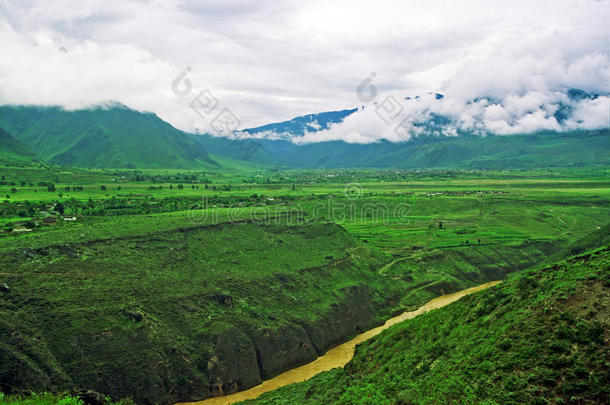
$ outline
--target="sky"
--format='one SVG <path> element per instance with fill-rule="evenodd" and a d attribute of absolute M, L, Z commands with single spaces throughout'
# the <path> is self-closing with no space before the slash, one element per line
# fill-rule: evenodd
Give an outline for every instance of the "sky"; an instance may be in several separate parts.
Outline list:
<path fill-rule="evenodd" d="M 322 132 L 303 135 L 297 142 L 338 139 L 354 142 L 371 142 L 383 138 L 397 142 L 413 135 L 417 120 L 427 118 L 431 112 L 450 116 L 455 124 L 449 129 L 482 129 L 505 135 L 548 129 L 607 128 L 610 111 L 608 96 L 571 102 L 565 94 L 570 87 L 604 95 L 610 91 L 610 0 L 472 1 L 355 0 L 315 1 L 212 0 L 208 1 L 146 0 L 0 0 L 0 104 L 60 105 L 70 110 L 116 101 L 138 110 L 154 112 L 175 126 L 186 131 L 211 131 L 215 119 L 228 115 L 227 127 L 248 128 L 316 112 L 362 107 L 342 123 Z M 570 119 L 560 124 L 553 116 L 560 103 L 571 103 Z M 445 95 L 441 100 L 434 97 L 435 92 Z"/>

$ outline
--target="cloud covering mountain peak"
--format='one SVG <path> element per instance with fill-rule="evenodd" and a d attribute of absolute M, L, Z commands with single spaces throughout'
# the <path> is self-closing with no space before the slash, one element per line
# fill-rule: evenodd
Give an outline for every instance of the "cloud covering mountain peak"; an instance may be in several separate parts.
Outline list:
<path fill-rule="evenodd" d="M 585 0 L 491 2 L 468 0 L 462 2 L 420 1 L 324 1 L 268 3 L 262 0 L 237 1 L 119 1 L 7 0 L 0 4 L 1 51 L 3 56 L 0 68 L 0 104 L 38 104 L 80 108 L 113 99 L 139 110 L 153 111 L 182 130 L 209 132 L 212 119 L 203 119 L 189 106 L 198 91 L 208 90 L 221 105 L 236 116 L 242 128 L 250 128 L 317 111 L 339 110 L 361 105 L 356 89 L 373 71 L 379 104 L 386 95 L 441 93 L 447 97 L 428 106 L 426 100 L 418 100 L 416 115 L 428 111 L 450 117 L 457 128 L 483 125 L 499 134 L 559 126 L 567 128 L 602 125 L 606 98 L 569 101 L 573 122 L 553 122 L 553 108 L 562 108 L 569 88 L 577 88 L 591 94 L 607 92 L 609 75 L 608 46 L 610 12 L 607 1 Z M 365 121 L 370 109 L 364 108 L 360 130 L 343 132 L 344 139 L 365 141 L 374 136 L 391 139 L 393 131 Z M 194 93 L 184 98 L 172 93 L 171 83 L 187 66 Z M 338 131 L 321 134 L 312 127 L 318 136 L 337 137 Z M 530 111 L 525 108 L 529 102 L 543 107 Z M 358 114 L 348 120 L 355 123 Z"/>
<path fill-rule="evenodd" d="M 502 100 L 491 97 L 478 97 L 472 100 L 432 93 L 414 96 L 400 97 L 389 95 L 360 108 L 352 110 L 317 128 L 309 126 L 296 128 L 284 125 L 269 125 L 238 133 L 238 137 L 250 137 L 274 139 L 288 139 L 295 143 L 306 143 L 341 140 L 350 143 L 369 143 L 384 140 L 392 142 L 403 142 L 422 135 L 435 135 L 454 136 L 463 133 L 485 135 L 490 134 L 501 135 L 524 134 L 542 131 L 588 130 L 608 127 L 608 118 L 610 99 L 607 94 L 591 94 L 579 89 L 552 92 L 529 91 L 522 94 L 510 93 Z M 290 121 L 306 120 L 316 123 L 317 116 L 310 115 Z"/>

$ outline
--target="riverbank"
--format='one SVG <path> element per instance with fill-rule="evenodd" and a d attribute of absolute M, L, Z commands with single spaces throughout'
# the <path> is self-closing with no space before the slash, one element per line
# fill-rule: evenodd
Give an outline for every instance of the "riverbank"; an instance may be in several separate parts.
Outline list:
<path fill-rule="evenodd" d="M 497 404 L 608 404 L 610 397 L 609 365 L 610 349 L 610 247 L 606 247 L 545 266 L 541 266 L 510 276 L 500 284 L 481 293 L 470 295 L 438 311 L 432 311 L 400 324 L 357 346 L 354 357 L 343 367 L 321 373 L 306 381 L 289 385 L 244 402 L 249 405 L 333 404 L 376 405 L 408 404 L 421 405 L 453 403 L 466 405 L 478 403 Z"/>
<path fill-rule="evenodd" d="M 367 331 L 344 343 L 334 347 L 315 360 L 302 366 L 292 369 L 249 389 L 224 396 L 209 398 L 202 401 L 180 403 L 182 404 L 201 405 L 227 405 L 246 400 L 256 398 L 262 394 L 287 385 L 307 380 L 320 373 L 338 367 L 342 367 L 352 359 L 356 345 L 361 343 L 375 336 L 391 326 L 409 319 L 414 318 L 428 311 L 446 306 L 458 300 L 464 296 L 488 288 L 501 282 L 494 281 L 467 289 L 435 298 L 413 311 L 404 312 L 396 317 L 391 318 L 382 325 Z"/>

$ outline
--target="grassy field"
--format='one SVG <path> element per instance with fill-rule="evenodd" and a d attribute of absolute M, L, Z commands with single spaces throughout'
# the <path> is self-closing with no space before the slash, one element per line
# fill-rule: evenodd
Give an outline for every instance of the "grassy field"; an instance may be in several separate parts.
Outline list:
<path fill-rule="evenodd" d="M 117 399 L 131 397 L 141 403 L 199 399 L 245 388 L 316 357 L 325 350 L 403 310 L 411 309 L 433 297 L 495 279 L 609 243 L 610 179 L 604 171 L 585 169 L 521 172 L 333 170 L 323 171 L 237 171 L 233 173 L 174 170 L 90 170 L 42 166 L 1 169 L 0 196 L 9 195 L 0 204 L 0 286 L 7 285 L 0 297 L 0 387 L 3 392 L 48 391 L 90 388 Z M 57 218 L 57 223 L 45 226 L 43 218 Z"/>

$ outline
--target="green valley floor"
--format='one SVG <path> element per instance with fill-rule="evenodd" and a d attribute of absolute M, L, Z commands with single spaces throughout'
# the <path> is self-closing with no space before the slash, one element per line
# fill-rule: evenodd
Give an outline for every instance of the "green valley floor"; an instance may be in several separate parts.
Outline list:
<path fill-rule="evenodd" d="M 366 170 L 259 171 L 117 170 L 89 170 L 43 165 L 0 168 L 0 252 L 0 389 L 5 395 L 0 401 L 53 401 L 51 393 L 72 395 L 80 390 L 93 390 L 116 401 L 163 404 L 198 400 L 243 390 L 314 359 L 331 348 L 401 312 L 414 309 L 433 298 L 494 280 L 507 280 L 503 285 L 392 329 L 360 347 L 349 366 L 264 396 L 259 401 L 350 403 L 436 403 L 443 397 L 467 403 L 478 396 L 500 403 L 532 402 L 539 397 L 576 401 L 586 393 L 593 402 L 607 395 L 607 383 L 597 377 L 607 370 L 607 340 L 599 341 L 599 327 L 606 334 L 606 250 L 587 253 L 610 244 L 610 179 L 604 170 L 581 168 L 530 171 Z M 588 287 L 593 293 L 573 302 L 563 300 Z"/>

